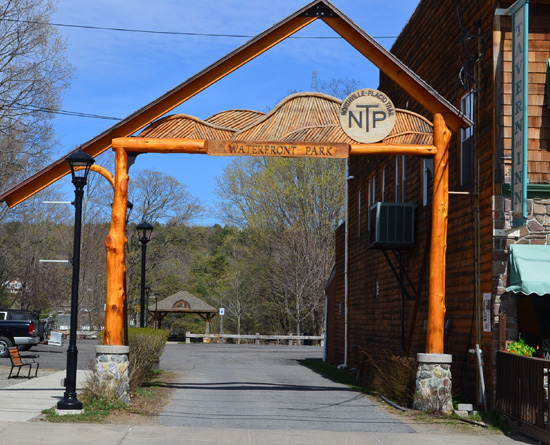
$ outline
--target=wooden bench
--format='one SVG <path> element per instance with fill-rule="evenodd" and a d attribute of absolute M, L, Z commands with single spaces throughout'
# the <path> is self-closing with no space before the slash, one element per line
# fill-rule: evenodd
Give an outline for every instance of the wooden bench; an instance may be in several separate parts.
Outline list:
<path fill-rule="evenodd" d="M 37 356 L 21 356 L 17 347 L 10 347 L 9 350 L 11 365 L 11 369 L 8 378 L 12 378 L 12 371 L 13 373 L 14 368 L 18 368 L 17 375 L 14 375 L 13 377 L 19 377 L 20 370 L 24 367 L 29 367 L 28 378 L 31 378 L 31 372 L 34 365 L 36 365 L 35 376 L 36 378 L 39 366 L 39 363 L 34 360 Z"/>

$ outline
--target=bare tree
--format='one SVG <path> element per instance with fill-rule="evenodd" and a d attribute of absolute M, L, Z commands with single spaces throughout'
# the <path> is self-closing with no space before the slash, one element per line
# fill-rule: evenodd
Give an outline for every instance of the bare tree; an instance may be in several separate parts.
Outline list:
<path fill-rule="evenodd" d="M 344 78 L 338 78 L 327 81 L 320 80 L 319 85 L 319 91 L 332 96 L 338 98 L 342 100 L 344 99 L 353 92 L 361 88 L 361 82 L 358 81 L 352 78 L 352 79 L 346 77 Z"/>
<path fill-rule="evenodd" d="M 141 259 L 140 235 L 136 230 L 136 223 L 147 221 L 155 226 L 150 243 L 147 248 L 147 277 L 146 282 L 152 285 L 153 271 L 159 264 L 164 268 L 169 267 L 173 269 L 181 266 L 181 252 L 176 252 L 176 246 L 181 246 L 185 231 L 181 229 L 200 216 L 203 210 L 201 202 L 187 191 L 187 187 L 181 184 L 174 178 L 157 171 L 149 170 L 135 170 L 132 175 L 130 185 L 129 199 L 134 205 L 129 217 L 130 223 L 127 230 L 128 243 L 126 248 L 127 280 L 127 291 L 130 309 L 140 296 L 140 283 L 141 273 L 140 269 Z M 154 276 L 158 278 L 163 272 L 169 273 L 167 269 Z"/>
<path fill-rule="evenodd" d="M 174 178 L 157 171 L 149 170 L 142 170 L 135 172 L 130 183 L 130 189 L 129 198 L 134 206 L 131 220 L 139 222 L 145 220 L 151 223 L 158 222 L 162 223 L 179 224 L 188 223 L 201 215 L 202 207 L 200 201 L 189 193 L 186 186 L 182 185 Z"/>
<path fill-rule="evenodd" d="M 225 275 L 224 304 L 227 309 L 229 319 L 233 318 L 235 322 L 237 335 L 240 335 L 244 323 L 246 329 L 255 324 L 254 320 L 257 316 L 257 298 L 259 294 L 260 280 L 258 280 L 258 272 L 254 263 L 257 258 L 252 255 L 252 251 L 246 239 L 245 233 L 233 227 L 232 234 L 228 236 L 224 243 L 223 247 L 226 252 L 226 256 L 228 263 L 227 271 Z"/>
<path fill-rule="evenodd" d="M 54 146 L 54 140 L 51 122 L 54 113 L 59 107 L 61 90 L 66 87 L 72 69 L 65 57 L 65 43 L 55 27 L 49 24 L 50 15 L 55 11 L 53 0 L 7 0 L 0 4 L 0 190 L 4 190 L 19 180 L 45 165 Z"/>
<path fill-rule="evenodd" d="M 72 230 L 65 208 L 48 206 L 42 203 L 43 195 L 38 194 L 20 206 L 0 226 L 0 266 L 2 283 L 15 280 L 21 283 L 21 290 L 16 294 L 7 295 L 4 304 L 9 306 L 41 310 L 55 306 L 70 295 L 70 270 L 67 263 L 42 263 L 41 260 L 67 260 L 71 258 L 72 244 Z"/>

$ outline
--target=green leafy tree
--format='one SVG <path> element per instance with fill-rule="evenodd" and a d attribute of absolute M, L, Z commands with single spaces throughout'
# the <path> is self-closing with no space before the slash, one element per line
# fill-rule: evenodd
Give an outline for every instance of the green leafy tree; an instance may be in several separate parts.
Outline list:
<path fill-rule="evenodd" d="M 262 273 L 257 276 L 262 278 L 263 300 L 267 302 L 270 310 L 278 314 L 277 328 L 299 331 L 306 330 L 316 332 L 322 332 L 324 312 L 324 286 L 332 268 L 334 260 L 334 232 L 344 217 L 344 180 L 345 164 L 341 160 L 266 158 L 248 158 L 234 160 L 224 171 L 223 176 L 217 181 L 217 193 L 223 200 L 220 206 L 223 216 L 227 221 L 250 231 L 256 250 L 256 257 L 262 265 Z"/>

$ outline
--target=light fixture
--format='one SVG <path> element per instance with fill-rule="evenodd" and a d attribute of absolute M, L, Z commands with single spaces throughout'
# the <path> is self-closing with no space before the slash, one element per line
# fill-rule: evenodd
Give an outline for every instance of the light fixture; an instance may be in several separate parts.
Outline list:
<path fill-rule="evenodd" d="M 77 187 L 83 187 L 87 184 L 87 179 L 91 166 L 95 163 L 95 159 L 91 156 L 82 150 L 78 150 L 71 154 L 65 159 L 67 163 L 71 167 L 72 183 Z"/>
<path fill-rule="evenodd" d="M 145 327 L 145 282 L 146 260 L 146 250 L 147 244 L 150 240 L 151 235 L 154 228 L 152 225 L 147 222 L 143 221 L 141 223 L 137 224 L 136 228 L 139 232 L 142 249 L 141 274 L 141 287 L 140 310 L 140 327 Z"/>

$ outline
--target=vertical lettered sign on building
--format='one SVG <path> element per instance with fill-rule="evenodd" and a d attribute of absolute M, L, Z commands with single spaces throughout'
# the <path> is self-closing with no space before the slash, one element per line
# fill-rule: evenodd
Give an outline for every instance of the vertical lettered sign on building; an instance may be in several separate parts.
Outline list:
<path fill-rule="evenodd" d="M 519 0 L 511 7 L 513 38 L 512 61 L 513 74 L 512 79 L 512 188 L 512 216 L 514 226 L 524 225 L 527 217 L 527 161 L 528 139 L 528 33 L 529 29 L 528 22 L 528 0 Z"/>

